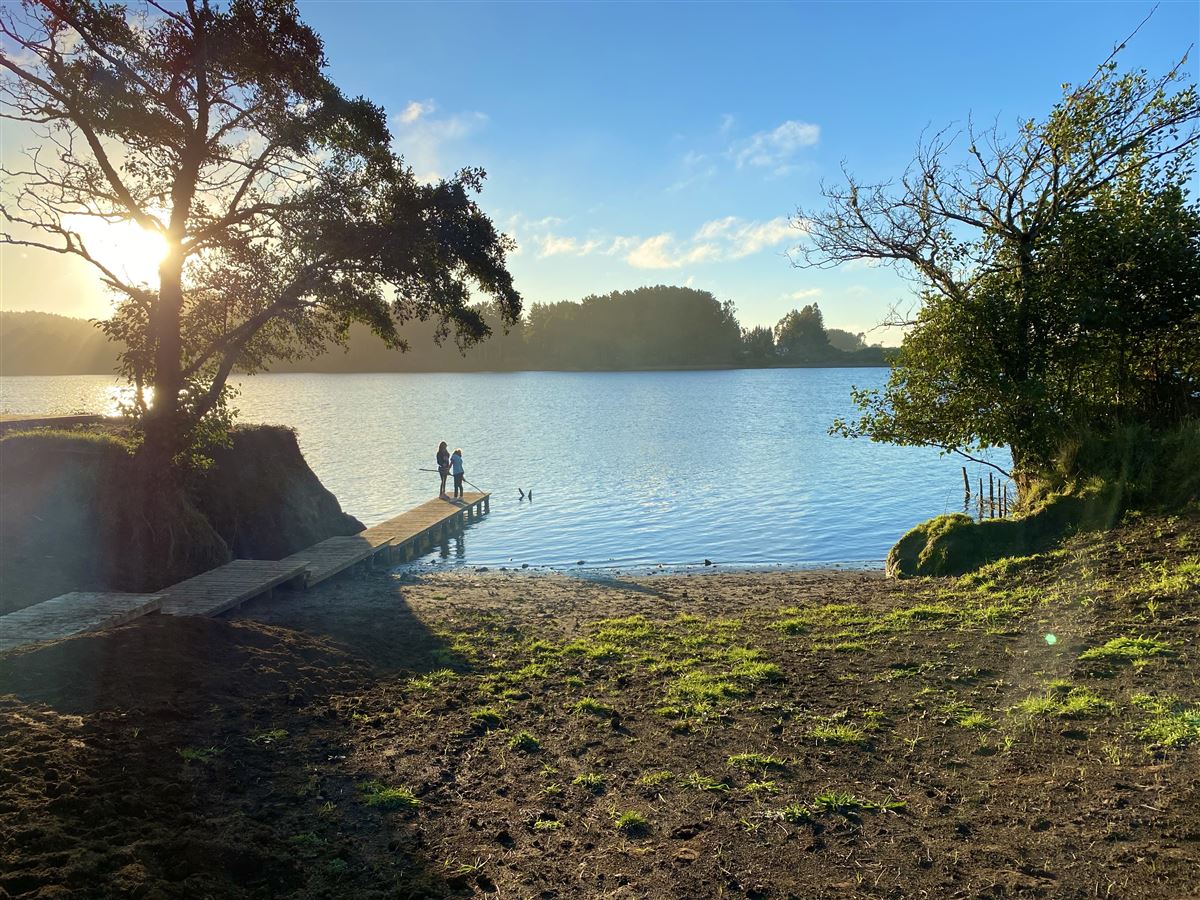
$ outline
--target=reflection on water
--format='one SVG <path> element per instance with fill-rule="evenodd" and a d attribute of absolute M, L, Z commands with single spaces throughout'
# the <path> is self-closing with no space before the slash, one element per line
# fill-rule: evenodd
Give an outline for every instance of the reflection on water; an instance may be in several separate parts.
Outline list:
<path fill-rule="evenodd" d="M 311 467 L 351 513 L 371 525 L 435 496 L 438 479 L 431 469 L 439 440 L 463 449 L 468 480 L 493 493 L 492 514 L 425 558 L 434 565 L 593 567 L 657 564 L 787 565 L 878 564 L 901 533 L 931 515 L 960 510 L 963 492 L 959 462 L 927 449 L 894 447 L 830 437 L 826 428 L 836 416 L 850 414 L 849 388 L 881 386 L 886 370 L 795 369 L 706 372 L 594 373 L 270 375 L 244 379 L 234 404 L 244 421 L 293 425 Z M 100 412 L 108 408 L 113 380 L 98 376 L 0 378 L 0 407 L 6 412 Z M 987 472 L 974 464 L 967 469 L 973 485 Z M 536 502 L 521 501 L 518 490 L 534 490 Z"/>

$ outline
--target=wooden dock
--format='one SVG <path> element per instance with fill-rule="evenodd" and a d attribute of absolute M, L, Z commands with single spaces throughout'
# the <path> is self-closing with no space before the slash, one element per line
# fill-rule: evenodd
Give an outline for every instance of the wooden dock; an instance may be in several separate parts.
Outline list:
<path fill-rule="evenodd" d="M 305 565 L 304 587 L 311 587 L 364 561 L 369 564 L 376 554 L 388 549 L 392 541 L 390 537 L 377 541 L 373 541 L 360 534 L 351 536 L 335 536 L 279 561 L 283 563 L 300 563 Z"/>
<path fill-rule="evenodd" d="M 282 585 L 304 589 L 360 564 L 370 565 L 379 556 L 391 564 L 407 561 L 429 551 L 490 511 L 490 493 L 472 492 L 457 500 L 439 497 L 356 535 L 330 538 L 279 561 L 239 559 L 152 594 L 74 592 L 0 617 L 0 652 L 14 648 L 114 626 L 155 611 L 174 616 L 216 616 Z"/>
<path fill-rule="evenodd" d="M 252 560 L 239 559 L 179 583 L 160 592 L 163 598 L 161 612 L 167 615 L 215 616 L 227 611 L 286 582 L 302 578 L 308 566 L 306 561 L 290 559 L 286 561 Z"/>
<path fill-rule="evenodd" d="M 386 558 L 392 563 L 408 561 L 433 548 L 435 540 L 446 540 L 453 534 L 460 533 L 469 524 L 490 512 L 490 492 L 472 492 L 459 499 L 436 498 L 390 520 L 365 530 L 360 536 L 369 542 L 386 547 Z"/>
<path fill-rule="evenodd" d="M 32 644 L 58 639 L 120 625 L 159 609 L 163 599 L 163 594 L 143 594 L 87 592 L 73 592 L 0 616 L 0 652 Z"/>

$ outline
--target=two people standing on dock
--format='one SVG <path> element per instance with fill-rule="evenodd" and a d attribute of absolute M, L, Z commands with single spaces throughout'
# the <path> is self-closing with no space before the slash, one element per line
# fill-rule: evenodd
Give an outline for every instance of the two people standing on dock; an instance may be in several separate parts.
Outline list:
<path fill-rule="evenodd" d="M 461 448 L 456 448 L 452 455 L 447 449 L 447 442 L 441 441 L 436 455 L 437 469 L 440 479 L 440 488 L 439 497 L 446 498 L 446 483 L 448 475 L 453 474 L 454 480 L 454 499 L 462 498 L 464 494 L 463 487 L 465 472 Z"/>

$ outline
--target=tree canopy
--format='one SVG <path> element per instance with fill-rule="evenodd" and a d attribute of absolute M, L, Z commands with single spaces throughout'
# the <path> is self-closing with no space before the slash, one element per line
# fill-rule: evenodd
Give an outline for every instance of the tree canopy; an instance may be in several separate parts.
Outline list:
<path fill-rule="evenodd" d="M 856 421 L 837 421 L 834 431 L 888 442 L 933 445 L 966 454 L 990 446 L 1009 446 L 1019 479 L 1046 470 L 1065 440 L 1132 421 L 1164 426 L 1196 412 L 1200 391 L 1200 320 L 1197 207 L 1186 198 L 1200 112 L 1195 85 L 1186 83 L 1182 63 L 1157 78 L 1142 70 L 1120 75 L 1115 61 L 1117 50 L 1085 84 L 1064 86 L 1062 98 L 1043 120 L 1022 120 L 1013 138 L 998 129 L 967 129 L 965 153 L 956 162 L 954 136 L 947 130 L 922 143 L 909 170 L 896 182 L 866 185 L 847 173 L 844 184 L 824 189 L 825 209 L 799 212 L 810 237 L 797 264 L 823 267 L 861 258 L 899 266 L 916 281 L 921 301 L 883 391 L 855 391 L 863 415 Z"/>
<path fill-rule="evenodd" d="M 148 1 L 134 9 L 104 0 L 26 0 L 0 9 L 0 32 L 8 45 L 0 58 L 0 115 L 32 126 L 39 138 L 22 165 L 7 169 L 1 213 L 8 224 L 0 240 L 78 257 L 91 265 L 117 297 L 116 312 L 102 327 L 126 346 L 121 369 L 135 385 L 153 388 L 153 403 L 141 405 L 147 445 L 170 458 L 185 446 L 198 423 L 222 410 L 229 372 L 261 370 L 272 361 L 321 352 L 332 342 L 344 341 L 351 323 L 363 323 L 389 347 L 405 349 L 398 325 L 410 319 L 435 322 L 435 337 L 467 346 L 486 337 L 492 328 L 471 300 L 477 291 L 491 297 L 502 329 L 518 319 L 522 304 L 505 264 L 511 245 L 476 204 L 485 173 L 471 168 L 436 183 L 421 183 L 393 147 L 384 110 L 364 98 L 347 98 L 325 75 L 320 37 L 302 22 L 292 0 L 191 0 L 175 6 Z M 165 246 L 156 284 L 136 283 L 98 257 L 73 223 L 80 217 L 112 224 L 131 223 L 161 238 Z"/>

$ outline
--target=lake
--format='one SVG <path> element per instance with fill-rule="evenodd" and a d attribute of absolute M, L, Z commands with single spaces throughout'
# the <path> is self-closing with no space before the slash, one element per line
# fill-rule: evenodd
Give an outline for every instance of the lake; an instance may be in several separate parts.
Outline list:
<path fill-rule="evenodd" d="M 490 514 L 444 551 L 425 558 L 423 565 L 635 568 L 702 565 L 706 558 L 722 566 L 880 566 L 890 546 L 909 528 L 932 515 L 962 510 L 961 462 L 924 448 L 902 448 L 832 437 L 826 431 L 834 417 L 851 414 L 850 387 L 882 386 L 887 369 L 775 369 L 718 371 L 598 373 L 263 375 L 241 380 L 235 404 L 243 421 L 292 425 L 311 467 L 347 510 L 369 526 L 429 499 L 438 491 L 433 459 L 439 439 L 463 449 L 468 480 L 493 494 Z M 114 383 L 106 376 L 0 377 L 0 412 L 104 412 Z M 518 489 L 533 490 L 533 502 L 519 500 Z M 986 470 L 969 463 L 972 482 Z"/>

